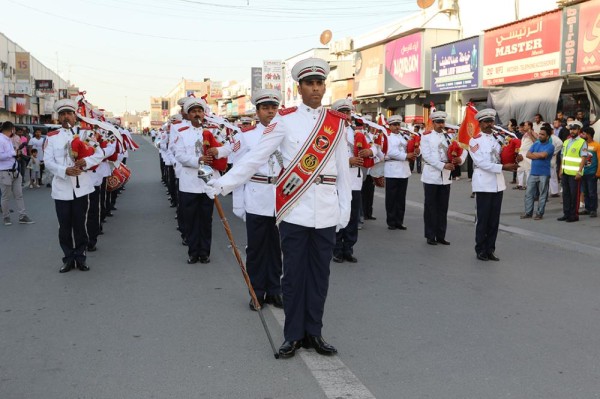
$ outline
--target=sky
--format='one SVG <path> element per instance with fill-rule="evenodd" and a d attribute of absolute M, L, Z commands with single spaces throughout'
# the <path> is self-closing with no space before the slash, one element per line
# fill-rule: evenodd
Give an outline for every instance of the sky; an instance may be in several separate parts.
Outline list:
<path fill-rule="evenodd" d="M 86 98 L 95 105 L 116 113 L 149 110 L 150 98 L 166 95 L 182 78 L 200 81 L 207 77 L 214 81 L 249 80 L 251 67 L 262 66 L 262 61 L 268 59 L 286 59 L 314 47 L 321 47 L 319 41 L 320 33 L 326 29 L 332 30 L 334 40 L 360 35 L 419 11 L 415 0 L 150 0 L 0 0 L 3 16 L 0 31 L 43 63 L 86 92 Z"/>

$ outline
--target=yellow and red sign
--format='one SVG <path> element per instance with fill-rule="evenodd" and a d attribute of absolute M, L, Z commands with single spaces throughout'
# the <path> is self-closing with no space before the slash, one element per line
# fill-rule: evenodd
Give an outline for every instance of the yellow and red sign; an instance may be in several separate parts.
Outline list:
<path fill-rule="evenodd" d="M 519 22 L 486 31 L 484 37 L 483 86 L 491 86 L 556 77 L 560 75 L 561 42 L 560 37 L 561 11 L 557 10 L 549 13 L 539 15 Z"/>

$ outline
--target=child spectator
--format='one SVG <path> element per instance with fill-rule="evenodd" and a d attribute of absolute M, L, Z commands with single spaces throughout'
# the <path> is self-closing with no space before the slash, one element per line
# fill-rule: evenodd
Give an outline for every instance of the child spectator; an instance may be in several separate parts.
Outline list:
<path fill-rule="evenodd" d="M 30 181 L 29 188 L 39 188 L 40 186 L 39 181 L 40 183 L 40 162 L 38 158 L 38 151 L 34 147 L 31 151 L 31 156 L 29 161 L 27 167 L 30 173 Z"/>

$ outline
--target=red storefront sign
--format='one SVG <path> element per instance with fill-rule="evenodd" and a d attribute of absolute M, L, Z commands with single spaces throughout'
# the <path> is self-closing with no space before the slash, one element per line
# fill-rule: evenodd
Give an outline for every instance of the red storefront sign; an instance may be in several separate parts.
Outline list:
<path fill-rule="evenodd" d="M 561 44 L 560 37 L 561 11 L 557 10 L 549 13 L 540 15 L 520 22 L 484 32 L 483 86 L 488 86 L 542 79 L 559 76 L 560 72 L 560 50 Z"/>
<path fill-rule="evenodd" d="M 583 73 L 587 73 L 600 70 L 600 2 L 596 1 L 592 1 L 565 8 L 563 11 L 563 47 L 562 74 Z"/>

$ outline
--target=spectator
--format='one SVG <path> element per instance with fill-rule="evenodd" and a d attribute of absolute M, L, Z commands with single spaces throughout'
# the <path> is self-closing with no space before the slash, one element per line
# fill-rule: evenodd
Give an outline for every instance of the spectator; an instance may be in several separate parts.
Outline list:
<path fill-rule="evenodd" d="M 552 133 L 550 139 L 554 147 L 554 154 L 552 158 L 551 166 L 550 177 L 549 189 L 550 197 L 559 197 L 559 188 L 558 169 L 558 165 L 560 165 L 562 146 L 563 148 L 563 141 L 559 137 L 559 133 L 555 133 L 557 132 L 556 126 L 561 124 L 557 123 L 558 119 L 554 120 L 554 129 L 552 129 Z M 566 130 L 568 135 L 568 130 L 561 127 L 559 128 Z"/>
<path fill-rule="evenodd" d="M 540 130 L 544 123 L 542 116 L 539 113 L 534 115 L 534 121 L 532 125 L 532 128 L 535 133 L 539 133 Z"/>
<path fill-rule="evenodd" d="M 588 215 L 591 217 L 597 217 L 598 196 L 597 193 L 597 178 L 599 175 L 599 170 L 598 153 L 600 150 L 600 144 L 594 141 L 595 130 L 591 127 L 585 127 L 582 131 L 581 137 L 587 141 L 587 159 L 584 168 L 581 183 L 582 190 L 584 195 L 584 205 L 585 209 L 579 212 L 580 215 Z"/>
<path fill-rule="evenodd" d="M 17 159 L 17 150 L 14 146 L 11 137 L 15 135 L 15 127 L 13 123 L 9 122 L 4 122 L 0 128 L 1 132 L 0 137 L 0 190 L 2 194 L 1 201 L 4 225 L 8 226 L 12 225 L 10 214 L 9 199 L 12 194 L 17 204 L 19 215 L 19 223 L 24 224 L 30 224 L 35 223 L 27 216 L 23 199 L 21 182 Z"/>
<path fill-rule="evenodd" d="M 43 146 L 46 139 L 45 137 L 42 137 L 42 132 L 39 128 L 34 131 L 34 137 L 30 139 L 28 145 L 29 153 L 31 154 L 33 149 L 37 149 L 37 158 L 39 162 L 40 170 L 40 174 L 38 182 L 38 186 L 42 186 L 42 181 L 45 168 L 43 157 Z"/>
<path fill-rule="evenodd" d="M 19 145 L 17 151 L 17 157 L 19 172 L 21 175 L 21 181 L 23 187 L 25 184 L 25 179 L 26 169 L 29 159 L 27 148 L 28 140 L 29 139 L 27 134 L 25 128 L 19 128 L 16 130 L 16 134 L 18 137 Z M 17 139 L 14 140 L 17 141 Z"/>
<path fill-rule="evenodd" d="M 559 177 L 561 177 L 563 204 L 563 215 L 557 219 L 558 221 L 575 222 L 579 220 L 578 210 L 580 189 L 579 188 L 584 166 L 587 160 L 587 143 L 583 138 L 579 137 L 582 127 L 581 121 L 575 120 L 568 125 L 570 132 L 570 138 L 563 143 L 561 168 L 559 172 Z"/>
<path fill-rule="evenodd" d="M 558 111 L 556 116 L 556 120 L 559 120 L 562 127 L 566 127 L 567 120 L 566 119 L 563 112 L 562 111 Z"/>
<path fill-rule="evenodd" d="M 534 202 L 535 196 L 539 194 L 538 208 L 533 220 L 540 220 L 543 218 L 548 192 L 551 169 L 551 162 L 554 152 L 554 147 L 551 142 L 550 137 L 552 130 L 549 125 L 543 125 L 540 130 L 538 142 L 537 140 L 526 153 L 526 157 L 531 160 L 531 172 L 529 175 L 527 183 L 527 189 L 525 197 L 525 213 L 521 215 L 521 219 L 531 218 L 533 214 Z"/>
<path fill-rule="evenodd" d="M 40 178 L 40 162 L 38 158 L 38 151 L 34 147 L 31 151 L 31 156 L 28 163 L 27 168 L 29 170 L 30 178 L 29 188 L 39 188 L 41 179 Z"/>
<path fill-rule="evenodd" d="M 521 140 L 521 145 L 519 153 L 523 159 L 519 163 L 519 167 L 517 171 L 517 185 L 513 189 L 525 190 L 528 178 L 531 168 L 531 160 L 525 156 L 533 144 L 537 139 L 535 138 L 535 134 L 532 129 L 532 123 L 528 121 L 524 122 L 522 132 L 523 132 L 523 136 Z"/>
<path fill-rule="evenodd" d="M 559 138 L 563 142 L 568 138 L 569 134 L 569 130 L 565 127 L 562 124 L 561 120 L 557 117 L 553 122 L 553 135 Z"/>
<path fill-rule="evenodd" d="M 584 111 L 580 110 L 577 110 L 575 119 L 581 122 L 583 126 L 583 128 L 589 127 L 589 119 L 585 117 L 585 115 Z"/>

